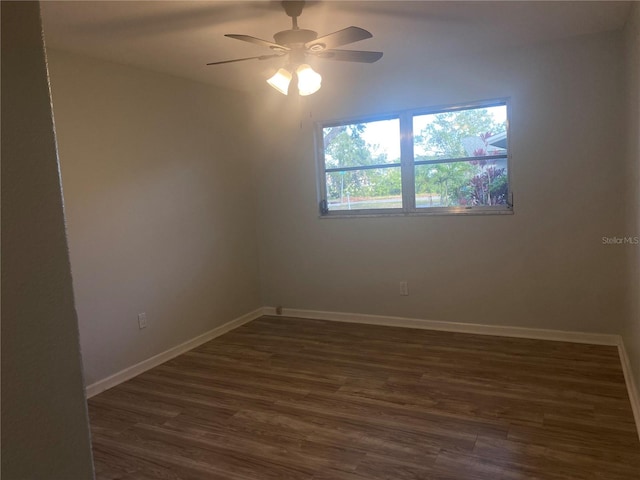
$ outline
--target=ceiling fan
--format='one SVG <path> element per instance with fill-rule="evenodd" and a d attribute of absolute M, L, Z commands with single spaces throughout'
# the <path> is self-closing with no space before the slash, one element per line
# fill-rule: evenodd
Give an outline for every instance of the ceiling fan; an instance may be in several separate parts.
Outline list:
<path fill-rule="evenodd" d="M 288 56 L 287 65 L 266 81 L 275 89 L 286 95 L 297 91 L 300 96 L 309 95 L 316 92 L 321 87 L 321 76 L 310 67 L 305 61 L 305 57 L 315 57 L 330 60 L 366 63 L 374 63 L 383 56 L 383 52 L 369 51 L 345 50 L 335 48 L 373 37 L 371 33 L 361 28 L 353 26 L 319 37 L 316 31 L 298 28 L 297 17 L 301 16 L 305 1 L 282 1 L 281 3 L 287 15 L 292 18 L 292 28 L 275 33 L 273 42 L 247 35 L 233 34 L 224 35 L 231 38 L 263 46 L 270 49 L 275 53 L 209 63 L 206 65 L 217 65 L 250 60 L 264 60 Z"/>

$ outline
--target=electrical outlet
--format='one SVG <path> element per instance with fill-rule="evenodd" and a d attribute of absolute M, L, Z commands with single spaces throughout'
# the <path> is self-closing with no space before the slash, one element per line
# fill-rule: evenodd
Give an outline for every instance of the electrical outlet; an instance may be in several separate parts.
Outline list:
<path fill-rule="evenodd" d="M 408 288 L 408 282 L 406 281 L 401 281 L 400 284 L 400 295 L 403 296 L 407 296 L 409 295 Z"/>
<path fill-rule="evenodd" d="M 147 327 L 147 318 L 146 313 L 143 312 L 138 314 L 138 319 L 139 329 L 143 329 Z"/>

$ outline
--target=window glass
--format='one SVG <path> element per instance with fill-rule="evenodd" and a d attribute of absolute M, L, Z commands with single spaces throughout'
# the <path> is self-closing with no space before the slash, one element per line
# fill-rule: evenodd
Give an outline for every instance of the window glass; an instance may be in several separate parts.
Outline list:
<path fill-rule="evenodd" d="M 400 161 L 400 130 L 398 117 L 391 119 L 342 125 L 329 126 L 322 128 L 326 195 L 328 210 L 356 210 L 402 208 L 402 200 Z"/>
<path fill-rule="evenodd" d="M 399 166 L 393 168 L 357 170 L 330 172 L 326 173 L 327 199 L 328 210 L 348 210 L 379 209 L 402 208 L 401 172 Z"/>

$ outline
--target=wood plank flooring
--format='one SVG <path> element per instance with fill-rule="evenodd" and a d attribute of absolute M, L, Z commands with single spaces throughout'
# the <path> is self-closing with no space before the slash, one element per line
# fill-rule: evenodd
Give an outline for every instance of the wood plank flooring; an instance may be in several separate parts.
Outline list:
<path fill-rule="evenodd" d="M 391 480 L 528 479 L 563 480 L 640 478 L 640 446 L 616 348 L 610 347 L 284 318 L 263 317 L 88 400 L 97 479 L 320 480 Z"/>

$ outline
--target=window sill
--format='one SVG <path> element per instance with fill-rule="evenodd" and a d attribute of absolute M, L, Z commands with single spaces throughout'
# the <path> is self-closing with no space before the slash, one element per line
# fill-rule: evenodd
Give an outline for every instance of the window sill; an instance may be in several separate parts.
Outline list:
<path fill-rule="evenodd" d="M 335 211 L 325 215 L 319 215 L 318 219 L 335 219 L 358 218 L 381 217 L 416 217 L 439 216 L 473 216 L 496 215 L 514 215 L 514 208 L 498 208 L 494 209 L 478 208 L 456 207 L 448 208 L 433 208 L 408 212 L 400 210 L 379 210 L 365 211 L 361 210 L 343 211 Z"/>

